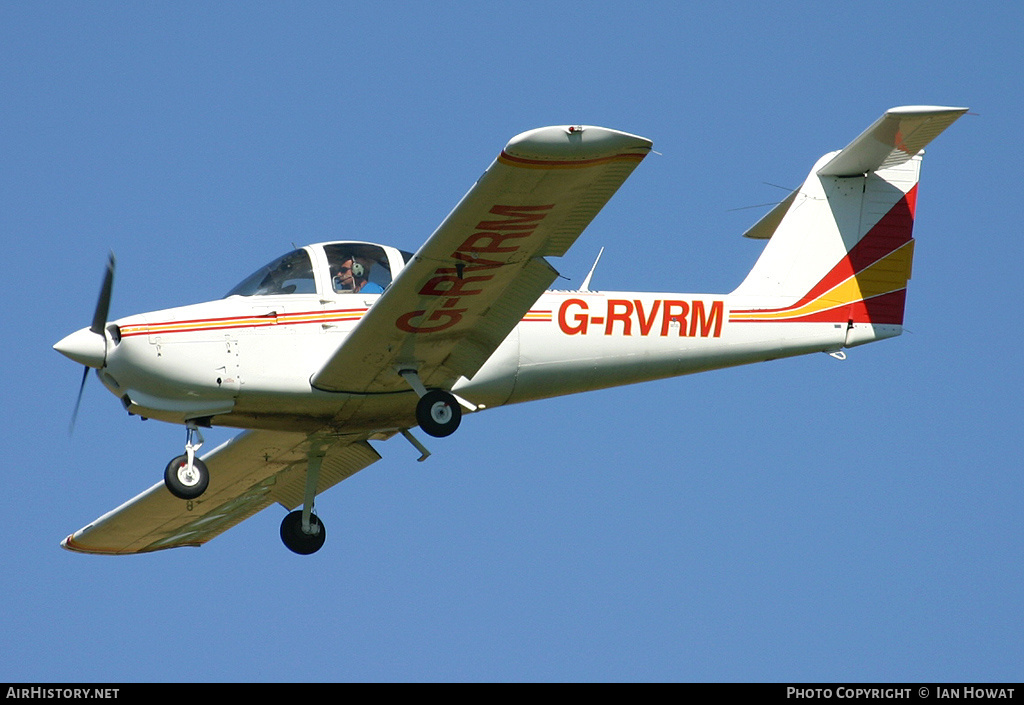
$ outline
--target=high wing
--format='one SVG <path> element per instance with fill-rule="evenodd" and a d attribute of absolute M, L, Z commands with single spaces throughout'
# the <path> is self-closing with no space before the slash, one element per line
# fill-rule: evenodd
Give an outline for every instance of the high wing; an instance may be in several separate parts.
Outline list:
<path fill-rule="evenodd" d="M 69 550 L 99 554 L 122 554 L 141 553 L 182 546 L 199 546 L 276 501 L 291 510 L 303 503 L 309 453 L 324 453 L 316 492 L 320 493 L 380 459 L 379 454 L 364 440 L 322 435 L 265 431 L 246 431 L 202 457 L 210 471 L 210 485 L 199 499 L 188 501 L 175 498 L 161 482 L 66 538 L 61 545 Z"/>
<path fill-rule="evenodd" d="M 651 149 L 651 140 L 598 126 L 542 127 L 514 138 L 415 255 L 325 365 L 310 378 L 314 387 L 328 391 L 368 393 L 399 391 L 409 389 L 397 370 L 415 370 L 425 386 L 449 389 L 461 376 L 472 377 L 559 274 L 542 258 L 563 255 Z"/>

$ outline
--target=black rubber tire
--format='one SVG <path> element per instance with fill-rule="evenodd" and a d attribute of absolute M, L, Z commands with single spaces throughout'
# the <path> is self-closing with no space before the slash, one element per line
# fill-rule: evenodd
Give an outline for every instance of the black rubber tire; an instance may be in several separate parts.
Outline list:
<path fill-rule="evenodd" d="M 187 465 L 187 455 L 181 455 L 171 460 L 166 467 L 164 475 L 165 485 L 172 495 L 184 500 L 193 500 L 201 496 L 208 488 L 210 477 L 207 466 L 198 458 L 193 459 L 193 468 L 196 474 L 196 480 L 188 483 L 179 476 L 179 471 Z"/>
<path fill-rule="evenodd" d="M 314 534 L 308 534 L 302 531 L 302 509 L 290 512 L 286 515 L 281 524 L 280 533 L 282 541 L 287 548 L 293 552 L 302 555 L 308 555 L 316 552 L 324 545 L 326 538 L 326 530 L 323 524 L 316 515 L 311 515 L 310 520 L 311 525 L 319 526 L 319 531 Z"/>
<path fill-rule="evenodd" d="M 431 390 L 421 397 L 416 408 L 416 417 L 419 427 L 427 434 L 434 437 L 447 437 L 456 431 L 460 424 L 462 414 L 460 406 L 451 393 L 441 390 Z"/>

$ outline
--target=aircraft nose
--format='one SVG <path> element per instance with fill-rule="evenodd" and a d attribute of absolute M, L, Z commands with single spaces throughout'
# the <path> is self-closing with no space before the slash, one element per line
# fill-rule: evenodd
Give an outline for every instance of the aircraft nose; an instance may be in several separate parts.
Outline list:
<path fill-rule="evenodd" d="M 52 348 L 74 361 L 89 367 L 98 368 L 103 366 L 106 354 L 106 340 L 104 336 L 97 333 L 88 328 L 82 328 L 59 341 Z"/>

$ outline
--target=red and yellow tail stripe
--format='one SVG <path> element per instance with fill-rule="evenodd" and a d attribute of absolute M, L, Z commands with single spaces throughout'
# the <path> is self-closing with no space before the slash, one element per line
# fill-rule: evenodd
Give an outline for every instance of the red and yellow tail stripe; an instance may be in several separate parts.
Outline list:
<path fill-rule="evenodd" d="M 917 189 L 916 184 L 816 285 L 795 303 L 787 307 L 772 309 L 741 309 L 730 312 L 729 322 L 814 322 L 902 324 L 906 297 L 906 285 L 911 276 L 914 242 L 912 235 Z"/>

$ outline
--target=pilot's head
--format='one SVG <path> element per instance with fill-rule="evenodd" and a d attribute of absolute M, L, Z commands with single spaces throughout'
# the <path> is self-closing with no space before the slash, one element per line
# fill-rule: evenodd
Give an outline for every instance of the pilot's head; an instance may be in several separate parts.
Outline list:
<path fill-rule="evenodd" d="M 347 255 L 343 259 L 334 277 L 334 286 L 336 291 L 358 291 L 368 278 L 368 268 L 362 261 L 351 255 Z"/>

